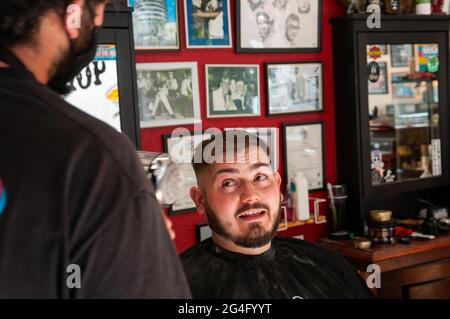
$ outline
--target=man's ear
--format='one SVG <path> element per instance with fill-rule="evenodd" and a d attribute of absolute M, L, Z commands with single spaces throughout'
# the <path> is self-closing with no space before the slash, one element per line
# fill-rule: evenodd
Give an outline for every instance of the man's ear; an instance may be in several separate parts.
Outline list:
<path fill-rule="evenodd" d="M 75 39 L 79 37 L 80 33 L 82 18 L 82 13 L 84 10 L 85 0 L 72 0 L 70 5 L 66 9 L 64 17 L 64 28 L 68 35 L 70 39 Z"/>
<path fill-rule="evenodd" d="M 197 212 L 202 215 L 205 215 L 204 196 L 202 192 L 198 186 L 193 186 L 190 190 L 190 196 L 197 208 Z"/>

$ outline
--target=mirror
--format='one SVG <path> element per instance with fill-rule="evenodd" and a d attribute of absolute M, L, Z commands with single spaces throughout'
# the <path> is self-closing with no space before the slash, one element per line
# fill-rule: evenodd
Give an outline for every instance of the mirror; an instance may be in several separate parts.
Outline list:
<path fill-rule="evenodd" d="M 369 121 L 370 139 L 370 156 L 372 185 L 421 179 L 441 175 L 441 158 L 440 153 L 441 145 L 439 127 L 439 81 L 437 76 L 439 69 L 439 44 L 420 43 L 408 44 L 367 44 Z"/>

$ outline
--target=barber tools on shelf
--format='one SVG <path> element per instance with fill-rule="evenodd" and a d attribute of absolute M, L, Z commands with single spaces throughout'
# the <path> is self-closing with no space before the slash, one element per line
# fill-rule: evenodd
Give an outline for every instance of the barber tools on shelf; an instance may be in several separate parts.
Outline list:
<path fill-rule="evenodd" d="M 176 201 L 180 199 L 180 196 L 184 196 L 182 191 L 183 185 L 184 175 L 178 164 L 171 161 L 168 154 L 164 153 L 138 151 L 138 154 L 149 180 L 151 181 L 155 188 L 156 197 L 160 204 L 165 207 L 172 205 Z"/>

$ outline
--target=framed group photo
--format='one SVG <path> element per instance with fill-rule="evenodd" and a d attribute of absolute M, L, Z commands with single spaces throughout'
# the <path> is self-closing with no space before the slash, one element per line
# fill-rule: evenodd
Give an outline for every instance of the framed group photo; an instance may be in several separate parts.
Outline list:
<path fill-rule="evenodd" d="M 211 134 L 204 134 L 199 131 L 188 136 L 179 136 L 163 135 L 164 151 L 169 154 L 171 160 L 178 164 L 185 178 L 183 188 L 180 192 L 183 194 L 182 198 L 169 207 L 169 211 L 170 215 L 175 215 L 193 211 L 196 207 L 190 196 L 190 189 L 197 184 L 196 176 L 191 163 L 195 148 L 204 140 L 210 138 Z"/>
<path fill-rule="evenodd" d="M 236 0 L 236 52 L 319 52 L 321 49 L 321 38 L 322 0 Z"/>
<path fill-rule="evenodd" d="M 186 31 L 186 44 L 187 48 L 227 48 L 232 47 L 232 38 L 230 12 L 230 5 L 229 0 L 184 0 L 185 21 Z"/>
<path fill-rule="evenodd" d="M 186 124 L 201 123 L 199 95 L 198 74 L 197 62 L 175 62 L 173 63 L 137 63 L 137 80 L 140 123 L 141 128 L 181 125 Z"/>
<path fill-rule="evenodd" d="M 132 15 L 133 19 L 133 27 L 135 47 L 136 50 L 150 50 L 163 51 L 180 50 L 179 20 L 178 11 L 178 0 L 161 0 L 157 1 L 151 0 L 134 0 L 134 10 Z"/>
<path fill-rule="evenodd" d="M 308 181 L 308 186 L 309 190 L 320 190 L 325 188 L 325 171 L 324 130 L 324 126 L 323 122 L 311 122 L 309 123 L 292 123 L 283 125 L 284 133 L 283 137 L 284 141 L 285 161 L 286 165 L 285 172 L 285 179 L 289 184 L 297 170 L 303 172 Z"/>
<path fill-rule="evenodd" d="M 206 65 L 207 117 L 210 118 L 218 117 L 249 116 L 258 116 L 261 114 L 260 107 L 260 98 L 259 65 Z"/>
<path fill-rule="evenodd" d="M 323 64 L 320 62 L 309 62 L 305 63 L 295 62 L 289 62 L 285 63 L 266 63 L 266 78 L 268 115 L 310 112 L 320 111 L 324 110 L 324 97 Z"/>

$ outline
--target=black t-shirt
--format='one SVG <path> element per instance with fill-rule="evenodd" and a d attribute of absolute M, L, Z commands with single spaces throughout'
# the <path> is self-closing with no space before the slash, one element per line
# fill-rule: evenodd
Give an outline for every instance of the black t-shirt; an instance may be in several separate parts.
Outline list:
<path fill-rule="evenodd" d="M 0 68 L 0 179 L 2 183 L 2 193 L 6 195 L 6 205 L 0 215 L 0 298 L 188 298 L 190 293 L 181 265 L 162 218 L 160 208 L 151 185 L 147 180 L 132 144 L 126 137 L 105 124 L 70 105 L 45 86 L 38 83 L 29 71 L 17 68 Z M 66 268 L 72 264 L 78 265 L 81 272 L 81 289 L 68 289 L 67 282 L 69 276 L 76 273 L 75 268 Z"/>
<path fill-rule="evenodd" d="M 292 238 L 275 237 L 270 249 L 259 255 L 246 255 L 228 251 L 214 244 L 211 238 L 180 254 L 191 289 L 194 298 L 245 299 L 250 298 L 293 299 L 291 298 L 308 299 L 337 298 L 373 298 L 373 295 L 355 269 L 339 255 L 311 243 Z"/>

